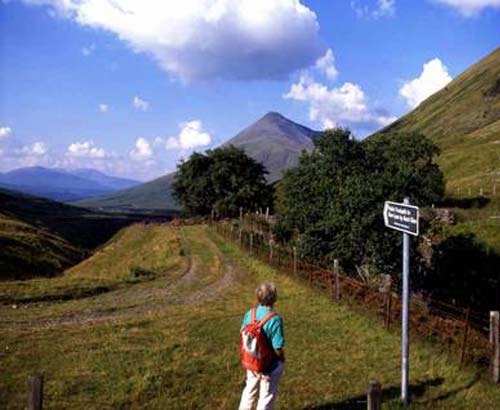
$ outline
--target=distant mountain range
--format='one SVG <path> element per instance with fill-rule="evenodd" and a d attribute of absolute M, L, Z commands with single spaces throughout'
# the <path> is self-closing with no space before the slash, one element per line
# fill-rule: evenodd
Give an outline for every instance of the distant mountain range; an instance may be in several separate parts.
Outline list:
<path fill-rule="evenodd" d="M 139 181 L 131 180 L 122 178 L 112 177 L 93 169 L 79 169 L 73 170 L 55 169 L 40 167 L 27 167 L 0 174 L 0 187 L 15 190 L 29 194 L 65 202 L 74 201 L 81 199 L 105 194 L 140 184 Z"/>
<path fill-rule="evenodd" d="M 313 140 L 321 134 L 297 123 L 276 112 L 270 112 L 226 142 L 224 145 L 232 144 L 245 150 L 248 155 L 264 165 L 269 173 L 267 177 L 269 182 L 274 182 L 282 177 L 283 170 L 296 166 L 302 150 L 310 150 L 313 146 Z M 94 208 L 109 209 L 178 209 L 178 205 L 171 196 L 171 186 L 175 173 L 171 173 L 146 183 L 130 188 L 102 196 L 76 202 L 77 205 Z"/>
<path fill-rule="evenodd" d="M 477 192 L 477 188 L 500 183 L 500 47 L 454 79 L 450 84 L 427 99 L 411 112 L 369 138 L 375 138 L 382 133 L 397 134 L 403 132 L 421 132 L 437 143 L 442 152 L 438 161 L 445 174 L 448 190 L 471 187 Z M 320 133 L 296 123 L 276 112 L 270 112 L 226 142 L 242 148 L 252 157 L 263 164 L 269 172 L 267 181 L 274 182 L 280 179 L 284 170 L 295 166 L 302 150 L 312 150 L 314 140 Z M 137 186 L 135 181 L 121 180 L 124 185 L 114 184 L 83 170 L 70 176 L 84 179 L 88 185 L 73 182 L 64 186 L 77 187 L 84 192 L 74 193 L 69 189 L 67 196 L 72 195 L 76 204 L 89 207 L 107 209 L 179 209 L 171 194 L 171 186 L 175 173 L 169 174 Z M 38 183 L 32 178 L 23 179 L 25 185 L 30 185 L 30 193 L 49 196 L 39 191 L 47 175 Z M 0 175 L 0 185 L 8 183 L 4 175 Z M 19 183 L 12 188 L 19 189 Z M 61 199 L 52 194 L 51 198 Z"/>

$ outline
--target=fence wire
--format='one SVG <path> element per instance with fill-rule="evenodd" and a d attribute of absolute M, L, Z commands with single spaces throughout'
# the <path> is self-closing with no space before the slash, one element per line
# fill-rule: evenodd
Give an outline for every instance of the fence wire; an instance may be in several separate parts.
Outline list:
<path fill-rule="evenodd" d="M 285 273 L 305 282 L 310 286 L 325 292 L 334 300 L 338 299 L 354 308 L 371 314 L 382 319 L 387 328 L 399 327 L 401 320 L 401 283 L 394 278 L 389 278 L 389 284 L 382 284 L 378 282 L 363 281 L 356 277 L 348 275 L 339 268 L 328 267 L 325 263 L 313 264 L 303 260 L 292 246 L 277 243 L 270 234 L 269 223 L 261 216 L 246 215 L 238 222 L 224 220 L 213 224 L 218 234 L 238 245 L 253 256 Z M 469 308 L 458 307 L 442 301 L 425 298 L 420 295 L 412 295 L 409 308 L 410 312 L 410 327 L 413 335 L 435 343 L 444 350 L 457 353 L 461 364 L 487 364 L 490 356 L 489 331 L 489 313 L 476 311 Z"/>

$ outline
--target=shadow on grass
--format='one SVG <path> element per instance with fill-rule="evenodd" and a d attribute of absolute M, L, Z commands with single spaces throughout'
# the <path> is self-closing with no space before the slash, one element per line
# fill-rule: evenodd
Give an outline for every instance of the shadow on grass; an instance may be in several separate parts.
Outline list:
<path fill-rule="evenodd" d="M 483 196 L 475 196 L 477 197 L 463 198 L 454 198 L 448 197 L 443 200 L 439 205 L 441 207 L 453 208 L 468 209 L 479 209 L 484 208 L 487 204 L 491 202 L 491 199 Z"/>
<path fill-rule="evenodd" d="M 462 386 L 460 386 L 454 389 L 444 392 L 436 397 L 430 400 L 425 400 L 421 402 L 418 403 L 420 404 L 430 404 L 445 400 L 451 397 L 464 390 L 466 390 L 470 388 L 480 380 L 480 376 L 478 372 L 473 379 L 469 382 Z"/>
<path fill-rule="evenodd" d="M 353 397 L 337 402 L 325 403 L 304 407 L 303 410 L 366 410 L 367 406 L 367 400 L 366 393 L 358 396 Z M 412 401 L 424 395 L 428 388 L 439 386 L 444 382 L 444 379 L 439 377 L 421 382 L 417 384 L 411 384 L 409 387 L 409 394 Z M 403 408 L 402 406 L 398 406 L 396 401 L 400 396 L 400 386 L 391 386 L 382 389 L 382 399 L 384 403 L 393 402 L 395 407 L 389 407 L 392 408 Z M 464 389 L 468 388 L 478 380 L 474 379 L 471 383 L 446 393 L 431 401 L 425 403 L 431 403 L 438 400 L 442 400 L 455 394 Z"/>

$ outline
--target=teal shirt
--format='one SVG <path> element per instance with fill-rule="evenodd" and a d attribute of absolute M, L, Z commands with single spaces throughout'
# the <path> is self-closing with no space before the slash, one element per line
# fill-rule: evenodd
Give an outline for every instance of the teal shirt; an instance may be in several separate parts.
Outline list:
<path fill-rule="evenodd" d="M 274 349 L 280 349 L 284 347 L 285 343 L 284 335 L 283 322 L 282 318 L 277 314 L 266 322 L 263 327 L 264 332 L 270 341 Z M 261 305 L 258 305 L 256 313 L 256 319 L 259 320 L 263 319 L 267 314 L 273 311 L 272 309 L 269 309 Z M 251 309 L 245 315 L 242 324 L 241 329 L 243 329 L 246 325 L 250 323 L 251 317 Z M 278 360 L 269 370 L 270 373 L 275 369 L 278 364 Z"/>

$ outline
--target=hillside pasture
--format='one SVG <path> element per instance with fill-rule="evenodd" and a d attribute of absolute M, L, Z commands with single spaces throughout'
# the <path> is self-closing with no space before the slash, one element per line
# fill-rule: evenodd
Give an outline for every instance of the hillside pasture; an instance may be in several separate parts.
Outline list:
<path fill-rule="evenodd" d="M 29 280 L 0 282 L 0 303 L 17 303 L 79 299 L 143 281 L 151 280 L 183 264 L 180 238 L 174 228 L 156 224 L 135 224 L 118 232 L 110 241 L 95 252 L 91 257 L 68 269 L 61 275 L 51 279 L 41 278 Z"/>
<path fill-rule="evenodd" d="M 385 331 L 382 325 L 342 304 L 335 304 L 326 296 L 252 258 L 224 240 L 205 226 L 183 227 L 181 232 L 165 227 L 156 228 L 178 236 L 173 242 L 182 245 L 181 255 L 173 253 L 164 261 L 169 268 L 152 279 L 100 295 L 78 300 L 23 304 L 0 307 L 2 343 L 0 386 L 0 408 L 21 409 L 25 405 L 27 375 L 36 371 L 44 372 L 47 409 L 67 409 L 144 408 L 153 409 L 234 409 L 237 405 L 245 378 L 238 361 L 238 331 L 244 312 L 254 304 L 253 290 L 260 281 L 273 280 L 279 288 L 279 299 L 276 307 L 285 320 L 287 362 L 277 409 L 366 409 L 365 390 L 369 379 L 376 378 L 383 384 L 383 409 L 399 409 L 399 334 Z M 475 368 L 459 369 L 456 360 L 421 341 L 411 345 L 410 409 L 497 409 L 500 404 L 500 390 L 479 376 Z M 120 253 L 104 248 L 101 256 L 97 255 L 70 273 L 73 278 L 95 275 L 118 262 L 119 258 L 135 257 L 131 252 Z M 151 236 L 150 247 L 154 247 L 159 237 Z"/>

